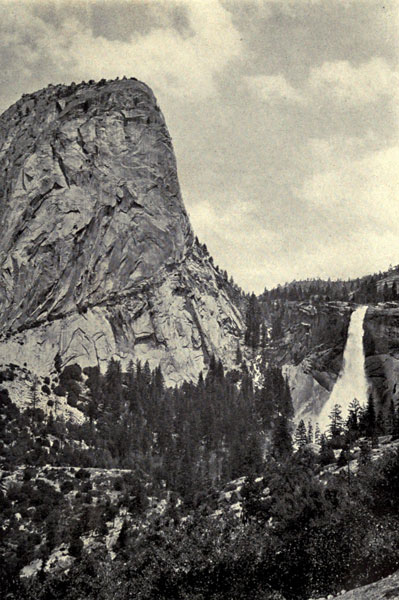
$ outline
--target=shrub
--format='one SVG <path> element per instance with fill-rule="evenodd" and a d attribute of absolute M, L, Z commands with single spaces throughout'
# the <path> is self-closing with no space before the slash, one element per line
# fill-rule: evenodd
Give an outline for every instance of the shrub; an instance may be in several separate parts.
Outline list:
<path fill-rule="evenodd" d="M 72 481 L 70 480 L 66 480 L 64 481 L 63 481 L 60 487 L 60 489 L 63 494 L 67 494 L 73 490 L 74 489 L 74 485 Z"/>
<path fill-rule="evenodd" d="M 67 402 L 69 406 L 76 408 L 77 406 L 77 401 L 75 396 L 69 392 L 67 398 Z"/>
<path fill-rule="evenodd" d="M 121 477 L 117 477 L 114 482 L 114 486 L 113 486 L 115 491 L 122 491 L 123 487 L 123 480 Z"/>
<path fill-rule="evenodd" d="M 69 546 L 69 554 L 77 559 L 81 554 L 84 546 L 83 541 L 79 538 L 72 540 Z"/>
<path fill-rule="evenodd" d="M 79 469 L 79 470 L 75 472 L 75 478 L 80 479 L 90 479 L 90 472 L 84 469 Z"/>
<path fill-rule="evenodd" d="M 77 364 L 73 364 L 65 367 L 60 376 L 60 379 L 61 383 L 72 380 L 77 381 L 81 381 L 82 379 L 82 372 L 81 367 Z"/>
<path fill-rule="evenodd" d="M 24 470 L 23 479 L 24 482 L 30 481 L 35 475 L 35 469 L 29 467 Z"/>
<path fill-rule="evenodd" d="M 66 393 L 66 389 L 61 385 L 58 385 L 54 387 L 54 392 L 57 396 L 61 397 L 61 396 L 65 397 L 67 392 Z"/>
<path fill-rule="evenodd" d="M 82 491 L 86 493 L 91 491 L 92 489 L 92 483 L 91 481 L 87 481 L 83 484 L 82 489 Z"/>

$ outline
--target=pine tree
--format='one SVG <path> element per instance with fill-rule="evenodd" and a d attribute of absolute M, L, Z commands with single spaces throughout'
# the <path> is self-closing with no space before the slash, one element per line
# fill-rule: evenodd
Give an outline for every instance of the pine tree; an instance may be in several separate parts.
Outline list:
<path fill-rule="evenodd" d="M 300 448 L 304 446 L 308 443 L 308 438 L 306 428 L 306 426 L 303 420 L 304 419 L 301 419 L 297 427 L 295 434 L 295 441 L 296 445 Z"/>
<path fill-rule="evenodd" d="M 340 404 L 335 404 L 329 416 L 330 420 L 329 430 L 332 438 L 338 437 L 342 434 L 343 430 L 343 426 L 342 411 Z"/>
<path fill-rule="evenodd" d="M 388 409 L 387 418 L 387 427 L 388 431 L 391 435 L 394 433 L 396 416 L 395 405 L 393 400 L 392 398 Z"/>
<path fill-rule="evenodd" d="M 348 434 L 351 439 L 355 439 L 358 435 L 359 431 L 359 416 L 361 412 L 361 408 L 359 403 L 356 397 L 350 404 L 348 408 L 348 416 L 346 424 L 348 432 Z"/>
<path fill-rule="evenodd" d="M 369 442 L 367 440 L 363 440 L 360 444 L 359 464 L 364 466 L 365 465 L 369 464 L 371 461 L 371 450 Z"/>
<path fill-rule="evenodd" d="M 235 361 L 236 365 L 241 365 L 243 359 L 239 341 L 237 340 L 236 354 Z"/>
<path fill-rule="evenodd" d="M 321 438 L 321 434 L 319 424 L 320 423 L 316 423 L 315 430 L 315 443 L 320 444 Z"/>
<path fill-rule="evenodd" d="M 379 410 L 376 420 L 376 431 L 377 435 L 385 435 L 386 431 L 386 425 L 382 410 Z"/>
<path fill-rule="evenodd" d="M 288 419 L 284 415 L 280 415 L 277 419 L 272 435 L 272 451 L 273 455 L 280 459 L 285 458 L 292 454 L 292 440 L 291 435 L 289 430 Z"/>
<path fill-rule="evenodd" d="M 390 290 L 389 290 L 387 282 L 385 282 L 383 288 L 383 301 L 386 302 L 390 300 Z"/>
<path fill-rule="evenodd" d="M 370 393 L 368 400 L 367 408 L 364 415 L 365 425 L 365 432 L 368 437 L 373 437 L 376 431 L 376 416 L 373 398 Z"/>
<path fill-rule="evenodd" d="M 392 433 L 392 439 L 394 440 L 399 439 L 399 409 L 396 409 L 395 412 L 395 417 L 393 422 Z"/>
<path fill-rule="evenodd" d="M 319 461 L 322 466 L 327 466 L 325 465 L 331 464 L 335 461 L 335 457 L 334 452 L 329 443 L 324 433 L 320 437 L 320 444 Z"/>
<path fill-rule="evenodd" d="M 253 292 L 249 298 L 245 320 L 246 324 L 245 339 L 245 344 L 255 350 L 259 345 L 260 339 L 260 327 L 262 318 L 260 305 L 254 293 Z"/>
<path fill-rule="evenodd" d="M 341 451 L 337 461 L 337 465 L 338 467 L 342 467 L 348 464 L 349 460 L 349 453 L 347 449 L 343 448 Z"/>
<path fill-rule="evenodd" d="M 309 419 L 308 424 L 308 430 L 307 437 L 308 443 L 313 443 L 314 441 L 314 435 L 312 422 Z"/>

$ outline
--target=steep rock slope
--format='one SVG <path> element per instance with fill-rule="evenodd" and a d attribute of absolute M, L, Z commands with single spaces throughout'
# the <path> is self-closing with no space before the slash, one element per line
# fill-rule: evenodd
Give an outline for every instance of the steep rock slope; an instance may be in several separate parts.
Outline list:
<path fill-rule="evenodd" d="M 388 405 L 392 398 L 395 402 L 399 399 L 399 309 L 396 302 L 388 302 L 368 307 L 365 322 L 365 333 L 364 342 L 366 358 L 366 371 L 374 398 L 378 400 L 382 405 Z"/>
<path fill-rule="evenodd" d="M 336 598 L 340 598 L 340 600 L 399 600 L 399 571 L 377 582 L 364 586 L 358 588 L 336 596 Z"/>
<path fill-rule="evenodd" d="M 319 414 L 327 401 L 342 367 L 343 354 L 351 312 L 353 308 L 349 302 L 288 302 L 285 309 L 281 325 L 281 335 L 269 341 L 265 349 L 267 362 L 281 366 L 284 374 L 288 381 L 290 388 L 296 420 L 302 419 L 317 422 Z"/>
<path fill-rule="evenodd" d="M 23 98 L 0 117 L 0 362 L 13 362 L 44 374 L 52 368 L 57 354 L 64 365 L 75 361 L 84 366 L 104 363 L 112 356 L 127 362 L 132 359 L 149 360 L 151 367 L 160 363 L 167 381 L 172 384 L 196 377 L 212 352 L 228 365 L 232 360 L 242 328 L 241 314 L 231 299 L 233 291 L 213 266 L 211 259 L 196 242 L 181 198 L 172 144 L 163 116 L 150 89 L 136 79 L 65 86 L 52 86 Z"/>

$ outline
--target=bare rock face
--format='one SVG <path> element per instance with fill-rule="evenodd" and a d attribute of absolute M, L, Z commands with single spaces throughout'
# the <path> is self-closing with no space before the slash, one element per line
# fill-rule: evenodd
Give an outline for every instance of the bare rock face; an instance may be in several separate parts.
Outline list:
<path fill-rule="evenodd" d="M 329 301 L 316 304 L 304 302 L 292 303 L 286 313 L 282 324 L 283 334 L 279 339 L 270 341 L 266 349 L 268 362 L 280 365 L 289 384 L 296 421 L 300 420 L 318 422 L 319 415 L 328 399 L 342 368 L 343 354 L 352 307 L 348 302 Z"/>
<path fill-rule="evenodd" d="M 232 301 L 229 285 L 213 266 L 210 258 L 196 242 L 181 198 L 173 149 L 163 116 L 150 89 L 143 83 L 132 79 L 66 86 L 52 86 L 23 98 L 0 116 L 0 362 L 13 362 L 43 373 L 51 369 L 58 353 L 64 365 L 78 361 L 82 366 L 103 364 L 113 356 L 127 362 L 132 359 L 149 360 L 151 366 L 161 365 L 168 383 L 176 383 L 198 376 L 212 352 L 227 365 L 231 363 L 243 325 L 241 314 Z"/>
<path fill-rule="evenodd" d="M 374 398 L 384 405 L 392 399 L 396 402 L 399 398 L 399 388 L 398 384 L 399 372 L 399 309 L 396 303 L 382 303 L 376 306 L 370 306 L 366 314 L 364 343 L 366 358 L 365 363 L 367 375 Z"/>

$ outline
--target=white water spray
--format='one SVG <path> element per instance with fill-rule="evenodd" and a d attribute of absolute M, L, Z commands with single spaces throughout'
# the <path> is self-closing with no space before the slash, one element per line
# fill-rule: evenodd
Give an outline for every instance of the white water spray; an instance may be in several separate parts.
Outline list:
<path fill-rule="evenodd" d="M 328 400 L 322 409 L 318 419 L 321 432 L 326 431 L 330 423 L 329 415 L 336 404 L 340 405 L 342 412 L 342 416 L 345 422 L 348 415 L 348 409 L 350 404 L 355 398 L 359 401 L 360 405 L 365 405 L 367 401 L 368 384 L 366 378 L 364 362 L 363 335 L 364 331 L 363 326 L 364 318 L 367 310 L 367 306 L 361 306 L 352 313 L 348 330 L 348 335 L 343 357 L 343 364 L 342 369 Z"/>

